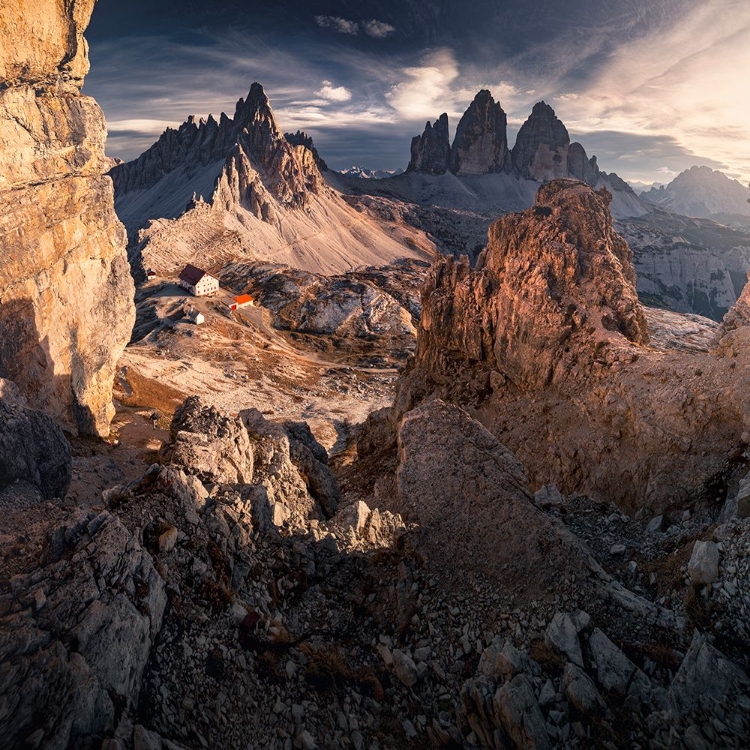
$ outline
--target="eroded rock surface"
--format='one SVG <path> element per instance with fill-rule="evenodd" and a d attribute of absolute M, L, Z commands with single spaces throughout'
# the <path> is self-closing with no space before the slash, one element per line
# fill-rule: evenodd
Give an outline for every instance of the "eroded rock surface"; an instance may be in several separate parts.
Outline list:
<path fill-rule="evenodd" d="M 648 326 L 636 294 L 630 248 L 613 229 L 606 192 L 595 192 L 584 184 L 559 180 L 541 188 L 535 208 L 499 220 L 491 229 L 489 245 L 473 271 L 465 261 L 444 260 L 433 268 L 424 291 L 424 307 L 415 368 L 406 376 L 397 399 L 397 411 L 402 414 L 430 393 L 477 408 L 481 419 L 521 460 L 533 488 L 552 482 L 565 491 L 583 491 L 618 502 L 627 509 L 650 508 L 653 512 L 722 501 L 720 478 L 738 471 L 749 435 L 747 381 L 749 364 L 744 352 L 750 329 L 742 325 L 726 334 L 710 352 L 655 351 L 648 346 Z"/>
<path fill-rule="evenodd" d="M 0 15 L 0 286 L 0 376 L 14 380 L 33 407 L 45 410 L 69 431 L 106 436 L 113 413 L 111 399 L 114 366 L 128 340 L 134 319 L 133 286 L 125 253 L 125 233 L 114 212 L 112 182 L 104 175 L 110 164 L 104 154 L 106 131 L 103 114 L 94 100 L 79 94 L 88 65 L 87 48 L 82 35 L 94 6 L 93 0 L 68 5 L 45 0 L 30 7 L 20 2 L 4 3 Z"/>
<path fill-rule="evenodd" d="M 564 177 L 568 177 L 568 155 L 570 140 L 566 127 L 557 117 L 553 109 L 543 101 L 534 105 L 531 114 L 519 131 L 512 153 L 513 164 L 522 176 L 540 181 Z M 578 162 L 584 160 L 579 153 L 572 156 L 571 165 L 578 170 Z"/>

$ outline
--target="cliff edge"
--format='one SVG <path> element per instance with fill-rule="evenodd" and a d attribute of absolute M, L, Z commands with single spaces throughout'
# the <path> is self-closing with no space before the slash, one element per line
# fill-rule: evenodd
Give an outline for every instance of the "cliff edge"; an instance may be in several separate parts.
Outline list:
<path fill-rule="evenodd" d="M 113 415 L 112 386 L 115 365 L 129 339 L 134 321 L 133 288 L 125 251 L 126 234 L 114 211 L 112 181 L 104 175 L 109 166 L 104 154 L 106 128 L 102 111 L 94 100 L 79 93 L 88 69 L 87 47 L 83 34 L 95 5 L 94 0 L 66 4 L 45 0 L 31 4 L 10 0 L 0 9 L 0 264 L 0 376 L 15 382 L 31 406 L 51 414 L 68 432 L 105 436 Z"/>

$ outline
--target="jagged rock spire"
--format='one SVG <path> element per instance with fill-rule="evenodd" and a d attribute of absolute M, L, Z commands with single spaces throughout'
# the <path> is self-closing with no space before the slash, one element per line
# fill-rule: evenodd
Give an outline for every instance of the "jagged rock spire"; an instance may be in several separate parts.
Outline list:
<path fill-rule="evenodd" d="M 423 135 L 413 138 L 411 146 L 411 160 L 406 172 L 416 172 L 435 175 L 443 174 L 448 171 L 451 153 L 449 138 L 449 124 L 448 117 L 444 112 L 434 124 L 427 121 Z"/>
<path fill-rule="evenodd" d="M 459 175 L 478 175 L 503 171 L 508 157 L 507 132 L 507 117 L 499 102 L 496 102 L 488 90 L 480 90 L 459 123 L 451 151 L 450 168 L 453 173 Z"/>
<path fill-rule="evenodd" d="M 519 131 L 512 153 L 513 164 L 522 177 L 541 181 L 568 176 L 568 148 L 570 144 L 570 138 L 566 127 L 557 117 L 552 107 L 542 101 L 534 106 L 531 114 Z"/>

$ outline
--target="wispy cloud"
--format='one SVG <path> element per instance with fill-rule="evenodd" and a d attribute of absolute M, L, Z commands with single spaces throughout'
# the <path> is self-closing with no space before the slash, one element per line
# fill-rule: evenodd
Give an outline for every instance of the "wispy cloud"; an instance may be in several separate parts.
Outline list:
<path fill-rule="evenodd" d="M 363 22 L 362 27 L 365 34 L 377 39 L 385 38 L 396 31 L 395 27 L 394 27 L 389 24 L 374 19 L 372 20 Z"/>
<path fill-rule="evenodd" d="M 444 111 L 447 105 L 452 105 L 453 99 L 452 84 L 459 78 L 459 67 L 453 50 L 445 48 L 430 53 L 424 56 L 418 65 L 404 68 L 401 80 L 390 87 L 385 97 L 388 103 L 402 118 L 411 120 L 435 117 Z"/>
<path fill-rule="evenodd" d="M 316 24 L 322 28 L 333 30 L 343 34 L 354 35 L 359 34 L 360 28 L 359 23 L 335 16 L 329 16 L 319 15 L 315 17 Z"/>
<path fill-rule="evenodd" d="M 331 81 L 324 80 L 319 90 L 315 92 L 315 95 L 329 102 L 333 102 L 340 103 L 350 101 L 352 98 L 352 94 L 350 90 L 343 86 L 334 86 Z"/>
<path fill-rule="evenodd" d="M 315 19 L 316 24 L 322 28 L 332 30 L 342 34 L 355 36 L 361 33 L 376 39 L 382 39 L 390 35 L 396 31 L 395 27 L 387 23 L 374 19 L 363 21 L 355 21 L 336 16 L 317 15 Z"/>

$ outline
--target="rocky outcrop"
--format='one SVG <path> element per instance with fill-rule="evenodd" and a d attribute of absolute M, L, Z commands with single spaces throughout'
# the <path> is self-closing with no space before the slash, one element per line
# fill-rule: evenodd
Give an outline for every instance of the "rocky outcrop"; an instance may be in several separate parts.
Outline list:
<path fill-rule="evenodd" d="M 256 409 L 242 411 L 237 419 L 207 404 L 199 396 L 190 396 L 176 411 L 170 427 L 170 442 L 162 451 L 163 458 L 171 465 L 178 468 L 207 487 L 230 485 L 255 486 L 261 490 L 271 518 L 278 526 L 288 521 L 293 525 L 315 518 L 328 518 L 336 512 L 339 500 L 338 484 L 328 466 L 328 457 L 324 448 L 315 440 L 306 423 L 289 422 L 283 425 L 268 420 Z"/>
<path fill-rule="evenodd" d="M 507 117 L 499 102 L 495 102 L 489 90 L 482 90 L 477 95 L 459 122 L 450 155 L 450 168 L 453 173 L 462 176 L 503 172 L 509 157 L 507 138 Z"/>
<path fill-rule="evenodd" d="M 448 116 L 444 112 L 433 125 L 428 121 L 422 136 L 416 136 L 412 139 L 411 148 L 411 159 L 406 171 L 435 175 L 445 174 L 449 168 L 451 157 L 451 150 L 449 138 L 449 125 Z"/>
<path fill-rule="evenodd" d="M 552 482 L 566 492 L 577 491 L 612 500 L 631 511 L 644 507 L 657 511 L 717 502 L 727 490 L 726 479 L 739 469 L 750 432 L 748 395 L 742 384 L 750 369 L 742 344 L 750 337 L 750 327 L 740 326 L 722 338 L 717 349 L 711 352 L 655 351 L 648 346 L 648 326 L 636 294 L 630 248 L 613 229 L 606 191 L 595 192 L 584 183 L 557 181 L 540 188 L 535 208 L 498 220 L 491 229 L 489 245 L 472 271 L 466 261 L 443 260 L 434 267 L 424 289 L 422 319 L 415 366 L 402 382 L 396 401 L 397 413 L 403 414 L 430 394 L 474 407 L 479 417 L 521 461 L 533 488 Z"/>
<path fill-rule="evenodd" d="M 62 431 L 48 415 L 28 408 L 25 401 L 16 387 L 8 381 L 0 379 L 0 491 L 19 481 L 38 489 L 43 499 L 64 498 L 70 484 L 72 473 L 71 449 Z"/>
<path fill-rule="evenodd" d="M 540 182 L 568 176 L 568 156 L 570 140 L 566 127 L 557 117 L 553 109 L 543 101 L 534 105 L 531 114 L 519 131 L 512 153 L 513 164 L 522 177 Z M 572 161 L 573 166 L 577 166 L 578 160 L 574 154 Z"/>
<path fill-rule="evenodd" d="M 28 84 L 55 89 L 59 87 L 64 92 L 77 95 L 89 68 L 87 45 L 83 35 L 91 16 L 96 0 L 83 0 L 67 11 L 62 11 L 56 0 L 41 0 L 30 7 L 21 1 L 10 0 L 4 2 L 0 19 L 0 36 L 3 42 L 0 58 L 0 82 L 18 86 Z"/>
<path fill-rule="evenodd" d="M 292 146 L 303 146 L 311 152 L 318 168 L 323 173 L 330 171 L 328 166 L 319 153 L 311 136 L 306 132 L 298 130 L 295 134 L 288 133 L 284 135 L 286 139 Z"/>
<path fill-rule="evenodd" d="M 94 5 L 93 1 L 65 5 L 47 0 L 30 7 L 20 2 L 4 3 L 0 16 L 0 274 L 0 376 L 14 380 L 33 407 L 45 410 L 69 431 L 106 436 L 113 413 L 111 391 L 115 364 L 128 340 L 134 320 L 133 287 L 125 254 L 125 233 L 114 212 L 112 185 L 104 173 L 110 167 L 104 153 L 106 130 L 103 115 L 96 102 L 79 91 L 88 68 L 86 44 L 82 36 Z"/>
<path fill-rule="evenodd" d="M 750 326 L 750 274 L 748 274 L 748 281 L 738 299 L 725 316 L 723 320 L 721 330 L 724 332 L 728 332 L 744 326 Z"/>
<path fill-rule="evenodd" d="M 176 411 L 170 427 L 171 442 L 165 452 L 171 462 L 187 469 L 190 474 L 196 476 L 204 483 L 217 484 L 251 484 L 254 468 L 253 448 L 247 431 L 241 421 L 234 419 L 214 408 L 207 405 L 197 396 L 190 396 Z"/>
<path fill-rule="evenodd" d="M 600 178 L 600 173 L 595 155 L 589 159 L 584 148 L 580 143 L 575 142 L 569 144 L 567 158 L 567 175 L 575 179 L 585 182 L 595 188 Z M 620 179 L 615 175 L 610 175 L 611 178 Z M 619 185 L 624 190 L 623 186 Z"/>
<path fill-rule="evenodd" d="M 500 576 L 507 591 L 519 585 L 544 591 L 553 582 L 547 575 L 559 576 L 562 568 L 584 579 L 588 573 L 587 555 L 571 536 L 534 506 L 522 467 L 515 457 L 489 432 L 460 408 L 435 399 L 407 413 L 398 429 L 398 464 L 395 495 L 380 495 L 383 505 L 421 528 L 420 553 L 428 557 L 431 569 L 445 580 L 455 584 L 471 575 Z M 528 580 L 527 570 L 537 570 L 533 583 Z"/>
<path fill-rule="evenodd" d="M 25 556 L 14 561 L 14 577 L 0 576 L 0 605 L 3 637 L 0 641 L 0 660 L 4 666 L 0 698 L 5 709 L 0 717 L 0 734 L 9 747 L 33 746 L 65 750 L 95 736 L 112 736 L 124 711 L 134 712 L 151 647 L 160 629 L 166 604 L 165 583 L 156 572 L 151 556 L 118 518 L 107 512 L 70 511 L 57 520 L 46 538 L 43 531 L 49 525 L 4 508 L 3 525 L 23 523 L 27 549 L 33 548 L 40 557 Z"/>

